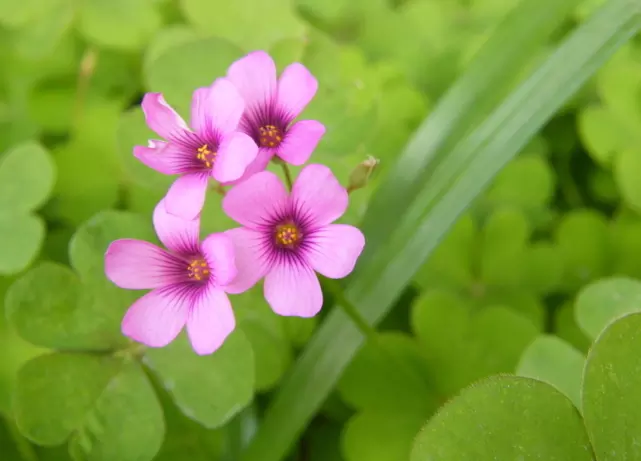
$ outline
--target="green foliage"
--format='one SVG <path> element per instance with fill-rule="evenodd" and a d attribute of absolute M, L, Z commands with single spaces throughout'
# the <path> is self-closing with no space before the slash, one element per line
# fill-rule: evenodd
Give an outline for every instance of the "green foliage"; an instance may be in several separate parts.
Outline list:
<path fill-rule="evenodd" d="M 517 374 L 523 376 L 540 380 L 552 385 L 565 394 L 577 408 L 581 409 L 580 394 L 583 368 L 585 360 L 584 356 L 570 345 L 555 336 L 547 335 L 542 335 L 532 342 L 523 353 L 516 370 Z"/>
<path fill-rule="evenodd" d="M 641 314 L 631 314 L 613 323 L 599 336 L 588 356 L 584 373 L 584 384 L 582 396 L 585 422 L 598 461 L 608 461 L 618 459 L 634 459 L 641 456 L 641 449 L 635 441 L 635 436 L 641 427 L 641 419 L 639 415 L 639 396 L 638 389 L 641 382 L 641 360 L 636 352 L 641 344 L 639 333 L 641 326 Z"/>
<path fill-rule="evenodd" d="M 31 141 L 17 146 L 0 156 L 0 274 L 5 275 L 17 273 L 26 268 L 36 256 L 43 242 L 45 231 L 44 222 L 32 212 L 42 205 L 50 195 L 55 179 L 56 172 L 50 154 L 41 146 Z"/>
<path fill-rule="evenodd" d="M 641 310 L 641 282 L 627 278 L 615 277 L 601 280 L 587 286 L 578 295 L 575 306 L 575 312 L 577 323 L 590 338 L 596 339 L 606 327 L 610 323 L 618 317 Z"/>
<path fill-rule="evenodd" d="M 183 413 L 208 428 L 217 427 L 225 423 L 241 409 L 249 403 L 253 395 L 254 383 L 253 358 L 250 344 L 241 332 L 236 332 L 229 337 L 221 348 L 214 355 L 202 356 L 195 355 L 184 334 L 165 348 L 146 350 L 144 363 L 156 372 L 164 387 L 168 390 Z"/>
<path fill-rule="evenodd" d="M 411 461 L 446 460 L 511 459 L 534 460 L 538 459 L 592 461 L 592 456 L 589 441 L 582 422 L 575 408 L 568 399 L 549 385 L 532 379 L 503 376 L 488 379 L 467 388 L 454 400 L 445 405 L 419 433 L 410 457 Z"/>
<path fill-rule="evenodd" d="M 638 289 L 641 277 L 641 191 L 638 185 L 641 61 L 639 3 L 631 0 L 326 0 L 266 1 L 148 0 L 0 0 L 0 314 L 0 454 L 25 461 L 118 460 L 314 461 L 534 459 L 609 460 L 639 457 L 634 441 L 636 424 Z M 327 130 L 310 162 L 327 164 L 344 185 L 356 165 L 371 155 L 381 161 L 366 187 L 350 193 L 349 208 L 339 222 L 361 226 L 368 242 L 354 274 L 341 283 L 346 297 L 377 331 L 362 334 L 327 292 L 322 315 L 309 319 L 277 316 L 265 303 L 262 284 L 231 298 L 238 328 L 213 356 L 194 355 L 184 333 L 167 348 L 150 349 L 126 340 L 120 326 L 125 309 L 144 293 L 118 289 L 104 275 L 104 250 L 113 239 L 127 237 L 156 242 L 151 223 L 152 211 L 174 179 L 146 167 L 132 155 L 133 147 L 160 137 L 147 127 L 139 103 L 145 91 L 160 91 L 188 123 L 193 91 L 224 75 L 231 62 L 256 48 L 270 51 L 280 72 L 293 61 L 305 64 L 319 81 L 318 91 L 301 118 L 321 120 Z M 202 236 L 238 226 L 221 209 L 221 196 L 211 189 L 202 216 Z M 278 164 L 268 168 L 283 177 Z"/>

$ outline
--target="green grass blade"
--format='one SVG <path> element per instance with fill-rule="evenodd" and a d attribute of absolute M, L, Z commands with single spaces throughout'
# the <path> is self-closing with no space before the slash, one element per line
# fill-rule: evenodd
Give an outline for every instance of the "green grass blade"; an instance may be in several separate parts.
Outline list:
<path fill-rule="evenodd" d="M 522 2 L 507 15 L 473 60 L 467 71 L 441 99 L 431 115 L 419 127 L 382 184 L 371 199 L 362 227 L 368 237 L 368 249 L 362 259 L 367 260 L 372 253 L 369 248 L 377 247 L 380 242 L 385 240 L 395 224 L 423 184 L 432 176 L 433 170 L 431 166 L 438 163 L 457 140 L 463 137 L 468 129 L 483 116 L 492 110 L 517 82 L 524 66 L 531 63 L 553 32 L 559 29 L 580 0 L 535 0 Z"/>
<path fill-rule="evenodd" d="M 433 177 L 436 181 L 423 184 L 420 190 L 413 191 L 416 197 L 384 241 L 372 243 L 371 256 L 352 278 L 346 295 L 360 308 L 363 315 L 373 324 L 380 320 L 455 220 L 497 173 L 607 59 L 641 27 L 641 4 L 631 0 L 611 0 L 575 32 L 481 124 L 462 139 L 439 163 Z M 330 392 L 363 340 L 361 335 L 342 312 L 336 309 L 331 314 L 307 347 L 281 387 L 267 411 L 262 426 L 243 457 L 243 461 L 279 461 L 283 459 L 316 411 Z M 388 210 L 378 210 L 378 221 L 389 219 Z M 410 170 L 424 167 L 409 163 L 405 164 Z"/>

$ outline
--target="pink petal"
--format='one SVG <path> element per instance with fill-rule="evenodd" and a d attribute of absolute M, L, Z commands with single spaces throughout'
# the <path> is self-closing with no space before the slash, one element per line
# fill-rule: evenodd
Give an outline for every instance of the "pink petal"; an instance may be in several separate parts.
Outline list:
<path fill-rule="evenodd" d="M 264 51 L 256 51 L 250 53 L 233 63 L 228 70 L 227 76 L 236 87 L 244 99 L 246 109 L 258 105 L 272 102 L 277 90 L 276 69 L 274 62 L 270 56 Z"/>
<path fill-rule="evenodd" d="M 259 226 L 286 207 L 288 200 L 287 192 L 282 182 L 273 172 L 263 171 L 254 175 L 243 182 L 235 186 L 227 192 L 222 202 L 223 209 L 228 216 L 246 227 L 255 228 Z"/>
<path fill-rule="evenodd" d="M 309 215 L 315 225 L 322 226 L 333 222 L 345 213 L 348 205 L 348 195 L 346 189 L 341 185 L 328 167 L 316 164 L 310 164 L 300 172 L 294 184 L 292 192 L 292 198 L 301 211 Z"/>
<path fill-rule="evenodd" d="M 193 348 L 197 354 L 202 355 L 211 354 L 219 348 L 235 327 L 235 320 L 231 304 L 225 292 L 212 284 L 208 284 L 201 291 L 190 313 L 187 323 L 187 331 Z"/>
<path fill-rule="evenodd" d="M 292 119 L 298 116 L 304 109 L 314 96 L 318 88 L 318 82 L 305 66 L 299 63 L 294 63 L 286 67 L 279 79 L 278 84 L 278 105 L 288 113 Z"/>
<path fill-rule="evenodd" d="M 236 129 L 244 110 L 245 106 L 244 100 L 234 85 L 227 78 L 217 78 L 210 87 L 204 88 L 200 88 L 194 92 L 192 104 L 192 114 L 191 122 L 196 132 L 207 135 L 215 133 L 224 134 L 232 132 Z"/>
<path fill-rule="evenodd" d="M 238 294 L 248 290 L 256 284 L 260 279 L 264 277 L 270 267 L 269 261 L 264 252 L 264 237 L 262 233 L 245 228 L 237 228 L 226 231 L 226 233 L 231 239 L 234 245 L 235 263 L 237 270 L 237 274 L 233 281 L 224 288 L 227 293 Z"/>
<path fill-rule="evenodd" d="M 201 250 L 210 268 L 216 286 L 220 287 L 228 284 L 236 277 L 237 271 L 235 262 L 234 245 L 230 236 L 224 233 L 216 233 L 208 236 L 201 244 Z"/>
<path fill-rule="evenodd" d="M 312 317 L 320 311 L 323 303 L 323 296 L 318 278 L 311 268 L 305 265 L 286 260 L 273 267 L 265 277 L 264 290 L 265 297 L 274 312 L 280 315 L 287 316 Z"/>
<path fill-rule="evenodd" d="M 126 313 L 121 325 L 123 334 L 150 347 L 162 347 L 174 340 L 186 323 L 187 317 L 195 296 L 192 292 L 193 286 L 185 284 L 179 284 L 157 289 L 150 292 L 135 302 Z"/>
<path fill-rule="evenodd" d="M 200 222 L 199 218 L 192 220 L 185 220 L 168 213 L 166 209 L 166 199 L 162 199 L 157 205 L 153 214 L 153 221 L 155 230 L 158 237 L 165 247 L 176 253 L 183 255 L 189 255 L 197 253 L 199 245 Z"/>
<path fill-rule="evenodd" d="M 181 151 L 177 149 L 171 144 L 160 141 L 149 140 L 149 147 L 139 146 L 134 146 L 134 156 L 139 159 L 142 163 L 151 168 L 164 174 L 171 175 L 183 173 L 187 170 L 185 167 L 184 155 Z"/>
<path fill-rule="evenodd" d="M 110 244 L 105 254 L 105 272 L 108 278 L 119 287 L 127 289 L 153 289 L 173 284 L 183 280 L 180 270 L 182 265 L 179 259 L 153 244 L 144 241 L 132 239 L 119 239 Z"/>
<path fill-rule="evenodd" d="M 258 153 L 258 147 L 250 136 L 240 132 L 235 132 L 225 136 L 219 148 L 213 170 L 213 176 L 218 182 L 225 183 L 234 181 L 242 177 L 247 167 L 255 160 Z"/>
<path fill-rule="evenodd" d="M 177 179 L 170 188 L 165 198 L 165 205 L 168 212 L 180 218 L 190 220 L 197 218 L 201 212 L 204 205 L 209 178 L 208 174 L 198 172 L 186 174 Z"/>
<path fill-rule="evenodd" d="M 234 181 L 224 182 L 223 185 L 235 185 L 243 182 L 255 174 L 264 171 L 273 157 L 276 150 L 269 148 L 259 148 L 258 153 L 255 160 L 248 165 L 243 175 L 238 179 Z"/>
<path fill-rule="evenodd" d="M 278 156 L 288 163 L 298 166 L 305 164 L 308 160 L 325 132 L 325 126 L 316 120 L 302 120 L 293 124 L 287 131 L 284 141 L 278 149 Z"/>
<path fill-rule="evenodd" d="M 145 117 L 146 122 L 149 127 L 159 135 L 165 139 L 170 140 L 175 137 L 180 135 L 180 133 L 189 129 L 184 121 L 165 100 L 161 93 L 146 93 L 141 104 Z"/>
<path fill-rule="evenodd" d="M 354 226 L 339 224 L 332 224 L 323 227 L 314 233 L 312 237 L 312 244 L 305 256 L 308 262 L 314 270 L 329 278 L 335 279 L 345 277 L 353 271 L 355 264 L 365 245 L 365 238 L 361 231 Z"/>

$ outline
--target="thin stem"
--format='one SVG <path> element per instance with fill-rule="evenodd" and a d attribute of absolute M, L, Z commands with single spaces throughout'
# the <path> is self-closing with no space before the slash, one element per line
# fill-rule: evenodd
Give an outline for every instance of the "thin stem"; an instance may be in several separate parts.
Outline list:
<path fill-rule="evenodd" d="M 96 67 L 98 56 L 98 52 L 93 48 L 88 48 L 83 56 L 80 64 L 77 84 L 74 111 L 74 115 L 76 123 L 81 119 L 88 90 L 90 81 Z"/>
<path fill-rule="evenodd" d="M 293 183 L 290 171 L 287 164 L 283 161 L 281 164 L 285 177 L 289 192 L 290 190 L 291 192 L 293 185 Z"/>
<path fill-rule="evenodd" d="M 334 279 L 324 279 L 324 285 L 334 297 L 337 303 L 350 318 L 355 325 L 368 340 L 376 341 L 377 331 L 365 320 L 354 305 L 346 298 L 340 285 Z"/>

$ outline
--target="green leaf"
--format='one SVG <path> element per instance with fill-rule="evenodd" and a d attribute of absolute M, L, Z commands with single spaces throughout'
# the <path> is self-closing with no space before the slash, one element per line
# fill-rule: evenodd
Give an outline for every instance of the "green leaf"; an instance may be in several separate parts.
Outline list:
<path fill-rule="evenodd" d="M 31 215 L 4 215 L 0 213 L 0 274 L 6 275 L 19 273 L 30 265 L 37 255 L 43 242 L 45 235 L 45 226 L 43 221 L 38 217 Z"/>
<path fill-rule="evenodd" d="M 53 187 L 56 173 L 54 164 L 49 153 L 37 143 L 27 142 L 10 150 L 0 157 L 0 208 L 2 214 L 8 214 L 20 212 L 25 213 L 35 209 L 42 205 L 49 196 Z"/>
<path fill-rule="evenodd" d="M 527 247 L 523 255 L 524 267 L 524 285 L 532 289 L 535 293 L 547 294 L 555 290 L 562 282 L 564 271 L 563 260 L 556 246 L 548 243 L 538 242 Z"/>
<path fill-rule="evenodd" d="M 425 415 L 436 407 L 436 397 L 427 380 L 427 368 L 422 356 L 420 345 L 412 338 L 401 333 L 391 332 L 377 335 L 375 342 L 366 343 L 345 371 L 338 385 L 338 390 L 343 400 L 358 409 L 372 409 L 392 412 L 396 409 L 400 411 L 419 409 Z"/>
<path fill-rule="evenodd" d="M 433 287 L 455 289 L 470 287 L 474 283 L 473 264 L 475 257 L 475 248 L 477 244 L 477 229 L 474 220 L 468 213 L 459 218 L 415 276 L 415 282 L 424 288 Z"/>
<path fill-rule="evenodd" d="M 174 24 L 160 30 L 155 36 L 145 51 L 143 66 L 148 67 L 155 59 L 163 54 L 171 48 L 185 44 L 197 41 L 199 37 L 196 31 L 192 28 L 183 24 Z"/>
<path fill-rule="evenodd" d="M 555 238 L 558 249 L 563 259 L 564 271 L 563 286 L 570 290 L 576 289 L 605 274 L 608 255 L 608 231 L 606 219 L 600 214 L 591 210 L 575 210 L 564 215 L 557 229 Z"/>
<path fill-rule="evenodd" d="M 502 206 L 514 206 L 526 212 L 535 210 L 548 204 L 553 196 L 555 183 L 554 172 L 544 157 L 537 155 L 521 155 L 509 163 L 495 178 L 485 197 L 491 204 Z"/>
<path fill-rule="evenodd" d="M 583 395 L 583 409 L 585 422 L 598 461 L 631 460 L 641 458 L 641 448 L 635 439 L 641 428 L 641 397 L 638 391 L 641 384 L 641 358 L 637 352 L 641 346 L 641 337 L 639 333 L 641 326 L 641 314 L 631 314 L 620 319 L 610 325 L 599 337 L 588 355 L 584 374 Z"/>
<path fill-rule="evenodd" d="M 407 409 L 402 412 L 391 410 L 386 411 L 374 410 L 366 410 L 357 414 L 346 423 L 343 433 L 342 451 L 346 461 L 396 461 L 408 459 L 414 438 L 429 414 L 416 409 Z"/>
<path fill-rule="evenodd" d="M 543 459 L 551 461 L 593 461 L 590 444 L 579 414 L 568 399 L 549 385 L 532 379 L 507 376 L 490 378 L 467 388 L 456 398 L 448 403 L 430 420 L 417 437 L 410 457 L 410 461 L 477 461 L 481 459 L 492 459 L 532 461 Z"/>
<path fill-rule="evenodd" d="M 626 149 L 616 156 L 613 168 L 613 172 L 615 180 L 621 195 L 626 204 L 630 206 L 637 211 L 641 211 L 641 187 L 636 179 L 638 178 L 638 174 L 641 170 L 641 150 L 637 149 Z"/>
<path fill-rule="evenodd" d="M 98 460 L 118 459 L 123 461 L 151 460 L 160 448 L 164 435 L 164 425 L 161 408 L 144 373 L 138 364 L 131 362 L 125 363 L 114 357 L 83 354 L 70 354 L 56 353 L 41 356 L 31 360 L 19 372 L 16 393 L 14 397 L 14 411 L 18 427 L 28 438 L 42 445 L 56 445 L 62 443 L 70 436 L 70 450 L 75 459 Z"/>
<path fill-rule="evenodd" d="M 216 78 L 226 75 L 227 69 L 232 63 L 243 55 L 243 51 L 235 45 L 223 39 L 213 37 L 209 38 L 193 41 L 169 48 L 150 63 L 144 70 L 144 74 L 146 85 L 150 91 L 163 93 L 167 101 L 175 107 L 187 120 L 192 94 L 197 88 L 211 85 Z M 226 17 L 224 21 L 230 21 Z"/>
<path fill-rule="evenodd" d="M 498 210 L 488 217 L 484 227 L 482 236 L 481 269 L 481 279 L 485 284 L 506 287 L 522 285 L 523 275 L 523 264 L 525 249 L 531 231 L 526 218 L 524 214 L 516 209 L 505 208 Z"/>
<path fill-rule="evenodd" d="M 583 288 L 577 297 L 575 305 L 575 314 L 578 325 L 591 339 L 596 339 L 607 326 L 619 317 L 641 310 L 641 282 L 632 279 L 621 277 L 613 277 L 600 280 Z"/>
<path fill-rule="evenodd" d="M 553 386 L 569 398 L 577 408 L 581 409 L 581 389 L 583 369 L 585 362 L 585 357 L 571 345 L 553 335 L 541 335 L 528 346 L 521 357 L 516 371 L 518 375 L 540 380 Z"/>
<path fill-rule="evenodd" d="M 506 308 L 494 306 L 479 310 L 456 295 L 443 291 L 433 290 L 425 293 L 415 302 L 411 315 L 411 324 L 413 330 L 424 347 L 424 354 L 429 365 L 431 378 L 442 395 L 451 395 L 476 380 L 496 373 L 513 371 L 523 351 L 538 334 L 538 330 L 529 320 Z"/>
<path fill-rule="evenodd" d="M 554 314 L 554 326 L 553 330 L 556 335 L 570 344 L 577 349 L 585 353 L 588 351 L 591 346 L 592 342 L 577 324 L 574 312 L 574 304 L 570 301 L 564 302 L 564 304 L 557 308 Z"/>
<path fill-rule="evenodd" d="M 612 223 L 610 239 L 610 246 L 612 254 L 612 273 L 619 275 L 624 275 L 636 278 L 641 278 L 641 259 L 637 257 L 641 252 L 641 222 L 637 220 L 629 222 L 619 220 Z"/>
<path fill-rule="evenodd" d="M 215 35 L 226 38 L 247 50 L 267 48 L 280 39 L 301 36 L 305 30 L 304 24 L 294 13 L 291 0 L 272 0 L 268 5 L 259 0 L 236 0 L 232 2 L 214 2 L 206 0 L 180 0 L 180 5 L 183 13 L 188 21 L 204 34 Z"/>
<path fill-rule="evenodd" d="M 176 340 L 166 347 L 146 350 L 144 361 L 158 376 L 164 386 L 171 394 L 177 405 L 184 414 L 208 428 L 214 428 L 224 424 L 252 401 L 254 385 L 254 360 L 250 343 L 240 331 L 236 331 L 226 339 L 222 347 L 213 354 L 199 357 L 192 349 L 185 335 L 181 334 Z"/>
<path fill-rule="evenodd" d="M 153 240 L 149 222 L 136 215 L 120 212 L 106 212 L 97 216 L 79 229 L 72 239 L 70 246 L 70 258 L 75 272 L 62 265 L 45 262 L 26 273 L 12 284 L 6 295 L 6 308 L 8 317 L 20 335 L 34 344 L 57 349 L 92 350 L 108 350 L 121 347 L 128 342 L 120 331 L 120 323 L 125 311 L 140 293 L 120 289 L 107 280 L 104 274 L 104 253 L 109 243 L 119 238 L 138 238 L 144 240 Z"/>
<path fill-rule="evenodd" d="M 630 140 L 630 133 L 608 109 L 600 106 L 588 106 L 580 111 L 578 115 L 578 130 L 583 144 L 593 159 L 602 165 L 609 166 L 615 156 L 615 154 L 624 148 Z"/>
<path fill-rule="evenodd" d="M 99 0 L 85 0 L 81 5 L 78 26 L 79 30 L 89 42 L 101 46 L 129 51 L 141 50 L 161 24 L 161 19 L 153 0 L 111 0 L 107 2 Z"/>
<path fill-rule="evenodd" d="M 612 54 L 619 46 L 635 34 L 640 27 L 639 6 L 626 0 L 612 0 L 590 20 L 581 25 L 515 92 L 478 127 L 470 126 L 467 109 L 487 111 L 487 100 L 482 104 L 478 97 L 492 86 L 500 87 L 505 80 L 497 76 L 510 74 L 508 81 L 515 76 L 510 72 L 526 59 L 524 47 L 536 47 L 565 16 L 573 2 L 544 2 L 539 0 L 525 2 L 497 28 L 494 36 L 478 54 L 477 63 L 453 92 L 441 99 L 441 108 L 435 109 L 427 126 L 420 128 L 395 171 L 387 176 L 386 186 L 377 189 L 378 203 L 369 205 L 364 228 L 368 244 L 355 273 L 350 278 L 346 295 L 361 311 L 367 321 L 374 323 L 384 317 L 428 256 L 456 219 L 497 173 Z M 283 457 L 325 399 L 364 339 L 341 311 L 335 308 L 330 314 L 281 384 L 265 414 L 263 423 L 241 461 L 275 461 Z M 453 134 L 459 141 L 456 150 L 439 150 L 436 158 L 443 160 L 427 181 L 425 167 L 435 155 L 434 148 L 443 147 L 443 138 Z"/>

